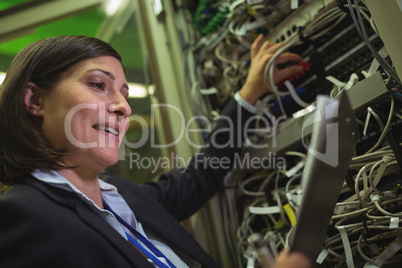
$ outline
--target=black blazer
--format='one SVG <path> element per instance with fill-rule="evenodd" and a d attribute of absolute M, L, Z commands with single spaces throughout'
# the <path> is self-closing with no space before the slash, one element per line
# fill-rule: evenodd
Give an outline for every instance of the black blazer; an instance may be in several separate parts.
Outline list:
<path fill-rule="evenodd" d="M 75 193 L 66 191 L 39 181 L 28 175 L 0 197 L 0 267 L 113 267 L 153 267 L 143 256 L 103 219 L 79 199 Z M 204 267 L 218 267 L 217 263 L 203 250 L 179 222 L 189 217 L 211 198 L 222 187 L 222 179 L 231 167 L 218 169 L 202 163 L 214 157 L 218 158 L 225 157 L 233 161 L 235 153 L 239 153 L 239 146 L 227 146 L 223 148 L 208 146 L 201 154 L 197 154 L 185 170 L 174 170 L 165 174 L 156 182 L 137 185 L 125 179 L 110 175 L 106 176 L 106 182 L 115 185 L 147 232 L 156 236 L 174 250 L 198 262 Z M 251 115 L 232 100 L 222 114 L 233 119 L 233 125 L 228 124 L 227 119 L 218 121 L 213 137 L 215 143 L 227 144 L 230 137 L 240 141 L 244 138 L 236 135 L 242 133 L 241 126 Z M 232 126 L 236 128 L 230 131 L 221 131 Z"/>

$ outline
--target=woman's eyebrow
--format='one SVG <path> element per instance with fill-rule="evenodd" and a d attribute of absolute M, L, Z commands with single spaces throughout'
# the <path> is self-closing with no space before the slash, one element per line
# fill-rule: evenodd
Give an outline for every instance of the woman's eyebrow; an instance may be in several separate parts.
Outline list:
<path fill-rule="evenodd" d="M 111 73 L 107 71 L 100 69 L 91 69 L 89 70 L 88 70 L 84 73 L 87 73 L 95 71 L 99 71 L 103 73 L 109 77 L 110 79 L 114 81 L 115 80 L 115 76 Z"/>
<path fill-rule="evenodd" d="M 115 76 L 111 73 L 107 71 L 100 69 L 89 69 L 91 70 L 87 70 L 86 73 L 88 73 L 94 71 L 99 71 L 103 73 L 107 76 L 112 80 L 114 81 L 115 80 Z M 128 90 L 129 88 L 127 84 L 125 82 L 122 86 L 122 88 L 126 89 Z"/>

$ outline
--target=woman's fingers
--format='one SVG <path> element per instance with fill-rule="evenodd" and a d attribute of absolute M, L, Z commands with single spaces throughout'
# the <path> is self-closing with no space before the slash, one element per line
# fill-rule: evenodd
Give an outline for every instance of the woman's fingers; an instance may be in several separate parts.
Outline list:
<path fill-rule="evenodd" d="M 300 62 L 303 61 L 303 57 L 297 54 L 288 52 L 284 52 L 286 53 L 283 53 L 276 58 L 276 64 L 284 63 L 290 61 Z"/>
<path fill-rule="evenodd" d="M 269 41 L 265 41 L 261 47 L 260 49 L 260 53 L 267 54 L 275 54 L 276 51 L 282 47 L 283 47 L 283 44 L 279 43 L 274 43 Z"/>
<path fill-rule="evenodd" d="M 251 62 L 248 75 L 245 83 L 240 91 L 241 97 L 251 104 L 255 104 L 260 97 L 268 91 L 268 90 L 265 84 L 265 80 L 270 78 L 264 76 L 264 71 L 268 62 L 283 45 L 280 43 L 274 43 L 267 41 L 263 42 L 263 36 L 261 33 L 254 41 L 251 47 Z M 294 75 L 303 71 L 303 66 L 299 65 L 293 65 L 295 66 L 290 66 L 283 69 L 274 68 L 274 85 Z M 284 50 L 275 60 L 276 64 L 280 63 L 284 63 L 287 61 L 294 61 L 299 62 L 303 60 L 303 58 L 296 54 L 285 51 Z"/>
<path fill-rule="evenodd" d="M 251 57 L 254 58 L 258 53 L 262 55 L 265 54 L 276 54 L 274 53 L 284 45 L 280 43 L 275 43 L 268 41 L 263 42 L 263 34 L 260 34 L 254 41 L 251 48 Z"/>
<path fill-rule="evenodd" d="M 276 84 L 281 81 L 285 80 L 287 78 L 299 73 L 303 71 L 304 67 L 300 65 L 296 64 L 297 65 L 291 65 L 285 68 L 281 69 L 275 68 L 274 72 L 275 72 L 274 80 L 275 78 L 274 84 Z M 303 61 L 303 58 L 296 54 L 287 52 L 282 54 L 277 58 L 275 63 L 278 64 L 289 62 L 299 62 Z"/>
<path fill-rule="evenodd" d="M 276 84 L 286 79 L 303 71 L 303 66 L 299 65 L 294 65 L 281 69 L 277 69 L 276 67 L 274 78 L 274 84 Z"/>
<path fill-rule="evenodd" d="M 257 54 L 259 51 L 261 44 L 263 40 L 263 34 L 260 34 L 254 41 L 251 48 L 251 57 L 254 58 Z"/>

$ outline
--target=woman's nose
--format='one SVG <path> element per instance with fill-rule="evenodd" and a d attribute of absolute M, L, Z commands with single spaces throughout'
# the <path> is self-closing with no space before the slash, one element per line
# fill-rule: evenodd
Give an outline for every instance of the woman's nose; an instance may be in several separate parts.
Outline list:
<path fill-rule="evenodd" d="M 120 97 L 118 100 L 118 101 L 113 102 L 108 105 L 108 112 L 116 114 L 120 116 L 124 116 L 127 117 L 131 114 L 131 108 L 128 102 L 124 97 Z"/>

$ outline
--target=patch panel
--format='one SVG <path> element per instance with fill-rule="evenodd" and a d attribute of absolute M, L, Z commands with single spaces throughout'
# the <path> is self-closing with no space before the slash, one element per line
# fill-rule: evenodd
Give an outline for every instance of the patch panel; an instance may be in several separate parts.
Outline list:
<path fill-rule="evenodd" d="M 309 104 L 315 101 L 315 97 L 319 94 L 329 95 L 333 87 L 332 83 L 325 79 L 326 76 L 332 76 L 343 82 L 347 82 L 351 74 L 356 73 L 362 79 L 361 71 L 368 69 L 374 57 L 372 55 L 353 25 L 351 25 L 352 21 L 347 19 L 327 36 L 315 43 L 313 49 L 307 49 L 312 44 L 304 44 L 290 50 L 301 55 L 311 63 L 311 71 L 299 79 L 294 81 L 295 88 L 305 88 L 305 93 L 300 97 Z M 375 48 L 379 50 L 383 45 L 381 40 L 371 29 L 370 34 L 372 43 Z M 285 107 L 290 115 L 301 109 L 296 103 L 292 102 Z M 274 113 L 279 114 L 279 110 L 274 110 Z"/>

